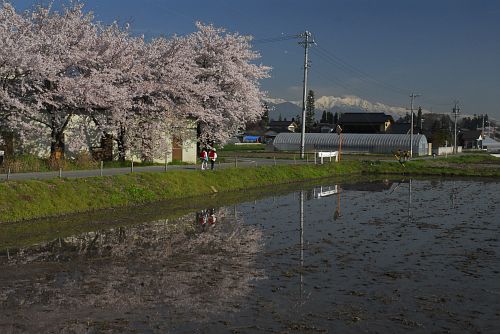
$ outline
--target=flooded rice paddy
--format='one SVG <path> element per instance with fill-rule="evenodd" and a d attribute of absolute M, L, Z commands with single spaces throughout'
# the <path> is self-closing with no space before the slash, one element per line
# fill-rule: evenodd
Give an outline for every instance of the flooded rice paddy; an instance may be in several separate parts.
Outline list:
<path fill-rule="evenodd" d="M 498 333 L 500 326 L 500 197 L 500 183 L 487 181 L 407 180 L 374 181 L 358 183 L 328 183 L 321 186 L 300 186 L 284 193 L 264 194 L 255 199 L 220 207 L 208 207 L 184 214 L 177 218 L 148 219 L 149 215 L 136 215 L 134 224 L 101 224 L 92 231 L 82 231 L 20 247 L 0 248 L 0 333 L 318 333 L 327 332 L 350 333 Z"/>

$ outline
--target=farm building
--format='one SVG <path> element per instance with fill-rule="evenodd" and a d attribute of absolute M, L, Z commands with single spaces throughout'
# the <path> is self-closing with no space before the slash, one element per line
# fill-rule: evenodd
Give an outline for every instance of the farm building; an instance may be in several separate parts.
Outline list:
<path fill-rule="evenodd" d="M 344 133 L 342 136 L 342 151 L 346 152 L 361 153 L 381 153 L 383 154 L 392 153 L 398 150 L 410 150 L 410 134 L 366 134 Z M 338 151 L 340 135 L 333 133 L 305 133 L 305 151 Z M 282 133 L 277 135 L 273 143 L 275 149 L 283 151 L 300 151 L 301 133 Z M 427 155 L 429 145 L 425 136 L 420 134 L 413 135 L 413 155 Z"/>

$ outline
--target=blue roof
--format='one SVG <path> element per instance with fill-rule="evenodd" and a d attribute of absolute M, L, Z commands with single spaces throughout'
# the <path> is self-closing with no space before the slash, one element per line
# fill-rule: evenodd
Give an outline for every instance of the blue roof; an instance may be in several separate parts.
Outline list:
<path fill-rule="evenodd" d="M 250 141 L 256 141 L 260 139 L 260 136 L 245 136 L 244 135 L 243 140 Z"/>

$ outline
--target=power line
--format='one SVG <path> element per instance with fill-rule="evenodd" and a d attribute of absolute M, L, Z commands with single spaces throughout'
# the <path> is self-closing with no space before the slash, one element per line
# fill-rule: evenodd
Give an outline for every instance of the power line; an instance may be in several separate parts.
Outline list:
<path fill-rule="evenodd" d="M 363 91 L 360 90 L 348 84 L 344 81 L 338 77 L 335 76 L 330 73 L 326 74 L 314 68 L 312 68 L 312 72 L 317 76 L 330 83 L 338 87 L 340 87 L 344 89 L 349 93 L 349 92 L 356 93 L 355 94 L 360 97 L 364 97 L 363 96 L 372 98 L 372 96 Z"/>
<path fill-rule="evenodd" d="M 330 78 L 325 79 L 335 81 L 337 85 L 349 91 L 353 91 L 359 93 L 361 93 L 361 95 L 370 95 L 350 85 L 345 82 L 348 80 L 343 80 L 343 84 L 341 78 L 335 75 L 331 75 L 334 72 L 328 71 L 328 75 Z M 331 65 L 331 63 L 328 58 L 325 58 L 322 54 L 316 53 L 315 53 L 319 58 Z M 313 70 L 316 74 L 324 79 L 327 77 L 323 73 Z M 322 71 L 325 72 L 327 71 Z"/>
<path fill-rule="evenodd" d="M 408 91 L 394 86 L 375 78 L 369 74 L 362 70 L 347 62 L 326 49 L 318 45 L 317 51 L 322 54 L 326 57 L 331 60 L 332 63 L 348 73 L 355 74 L 361 79 L 371 83 L 385 88 L 399 94 L 406 95 Z"/>
<path fill-rule="evenodd" d="M 264 38 L 258 39 L 254 39 L 252 42 L 255 44 L 260 44 L 273 43 L 285 41 L 289 40 L 296 39 L 300 36 L 298 35 L 281 35 L 283 36 Z"/>

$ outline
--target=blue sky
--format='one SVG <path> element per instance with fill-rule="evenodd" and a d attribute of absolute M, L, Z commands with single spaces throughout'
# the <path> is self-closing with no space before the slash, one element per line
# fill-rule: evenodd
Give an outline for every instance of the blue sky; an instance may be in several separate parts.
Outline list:
<path fill-rule="evenodd" d="M 254 0 L 250 1 L 218 0 L 88 0 L 85 7 L 94 12 L 98 20 L 105 22 L 119 21 L 132 23 L 133 32 L 151 37 L 160 35 L 187 34 L 195 29 L 194 22 L 198 20 L 255 37 L 255 47 L 262 55 L 262 63 L 273 67 L 272 77 L 263 82 L 263 87 L 272 97 L 293 100 L 301 100 L 303 49 L 292 39 L 276 42 L 263 43 L 263 39 L 297 34 L 307 30 L 311 31 L 318 45 L 310 52 L 311 68 L 308 88 L 315 90 L 316 96 L 329 95 L 337 96 L 355 95 L 368 100 L 396 106 L 409 106 L 409 95 L 412 90 L 423 95 L 415 103 L 436 112 L 451 112 L 453 100 L 459 100 L 463 112 L 469 114 L 488 114 L 500 119 L 500 104 L 496 99 L 500 92 L 500 0 L 316 0 L 302 1 Z M 12 0 L 13 4 L 20 10 L 46 1 Z"/>

